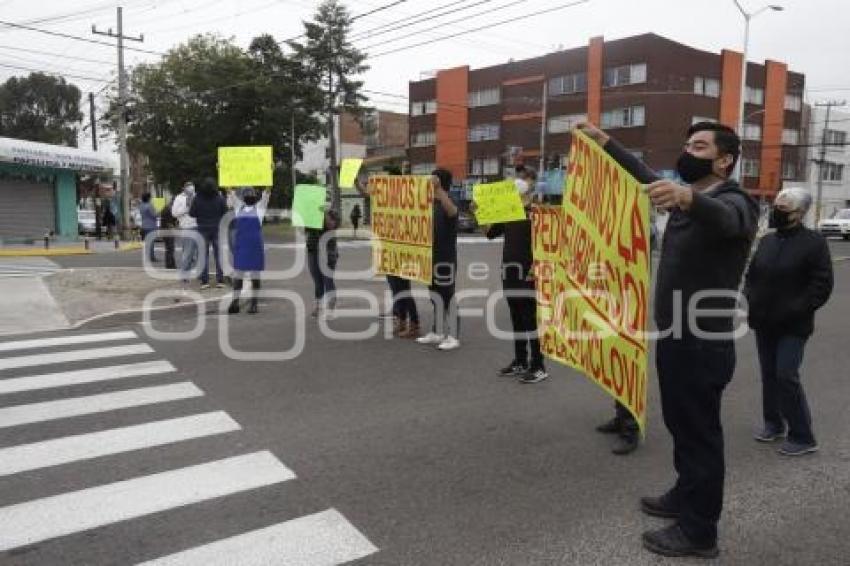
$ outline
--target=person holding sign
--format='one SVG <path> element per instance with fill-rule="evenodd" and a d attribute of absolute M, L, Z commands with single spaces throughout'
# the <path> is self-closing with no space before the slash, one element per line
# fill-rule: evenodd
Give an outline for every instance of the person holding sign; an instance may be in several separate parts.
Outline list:
<path fill-rule="evenodd" d="M 457 243 L 458 209 L 448 194 L 452 184 L 452 173 L 445 169 L 439 168 L 433 171 L 431 179 L 434 194 L 433 215 L 433 259 L 432 282 L 429 288 L 434 311 L 432 331 L 416 340 L 419 344 L 436 345 L 438 349 L 445 351 L 456 349 L 460 346 L 459 338 L 459 318 L 457 314 L 457 306 L 454 301 L 457 266 Z"/>
<path fill-rule="evenodd" d="M 758 205 L 730 176 L 740 155 L 741 140 L 731 127 L 704 121 L 689 127 L 684 147 L 675 168 L 686 185 L 662 179 L 610 137 L 589 123 L 578 127 L 639 180 L 648 184 L 646 189 L 653 205 L 670 211 L 657 274 L 655 305 L 655 320 L 661 334 L 655 353 L 664 421 L 673 438 L 677 481 L 663 496 L 642 498 L 641 507 L 646 514 L 674 519 L 675 523 L 667 528 L 643 533 L 643 545 L 650 551 L 665 556 L 717 557 L 717 525 L 722 511 L 725 470 L 721 410 L 722 392 L 733 376 L 735 365 L 733 330 L 737 292 L 757 227 Z M 677 320 L 687 320 L 687 328 L 672 328 L 682 308 L 689 311 Z"/>
<path fill-rule="evenodd" d="M 336 303 L 335 293 L 336 289 L 333 275 L 339 257 L 337 243 L 334 233 L 339 224 L 339 216 L 325 205 L 323 209 L 323 224 L 321 228 L 305 228 L 307 239 L 306 244 L 309 270 L 314 283 L 315 304 L 311 316 L 318 317 L 323 309 L 327 315 L 332 316 Z"/>
<path fill-rule="evenodd" d="M 240 199 L 234 191 L 228 192 L 228 204 L 235 212 L 233 232 L 233 297 L 228 310 L 229 315 L 240 313 L 240 297 L 243 286 L 244 279 L 250 278 L 252 282 L 252 294 L 248 310 L 248 314 L 256 314 L 258 310 L 258 293 L 261 286 L 260 273 L 264 270 L 265 262 L 262 223 L 270 196 L 270 190 L 263 191 L 259 201 L 254 189 L 249 187 L 243 190 Z"/>
<path fill-rule="evenodd" d="M 531 222 L 527 216 L 527 208 L 530 204 L 531 194 L 528 189 L 530 184 L 536 180 L 536 173 L 532 170 L 518 167 L 515 182 L 515 189 L 522 199 L 524 219 L 495 223 L 489 226 L 484 232 L 489 240 L 504 235 L 501 272 L 503 289 L 508 307 L 514 336 L 514 356 L 512 361 L 498 372 L 500 376 L 517 376 L 522 383 L 531 384 L 545 380 L 548 376 L 545 367 L 539 339 L 536 316 L 537 304 L 533 270 L 532 233 Z M 477 207 L 473 202 L 473 212 L 477 212 Z"/>

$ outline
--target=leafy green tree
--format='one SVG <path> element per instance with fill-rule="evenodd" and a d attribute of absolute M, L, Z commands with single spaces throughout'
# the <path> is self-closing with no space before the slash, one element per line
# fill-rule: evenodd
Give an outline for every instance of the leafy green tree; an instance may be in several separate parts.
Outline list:
<path fill-rule="evenodd" d="M 33 141 L 76 147 L 79 125 L 84 116 L 80 110 L 81 93 L 78 87 L 69 83 L 63 78 L 36 72 L 26 77 L 12 77 L 0 86 L 0 135 Z"/>

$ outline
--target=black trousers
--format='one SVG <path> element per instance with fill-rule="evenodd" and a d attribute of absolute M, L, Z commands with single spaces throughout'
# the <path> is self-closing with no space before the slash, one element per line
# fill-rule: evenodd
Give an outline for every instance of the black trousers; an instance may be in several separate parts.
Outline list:
<path fill-rule="evenodd" d="M 510 315 L 514 336 L 514 361 L 534 369 L 544 368 L 543 357 L 537 332 L 535 284 L 522 274 L 518 276 L 510 274 L 508 270 L 504 270 L 502 283 Z"/>
<path fill-rule="evenodd" d="M 721 422 L 721 400 L 724 389 L 732 377 L 736 363 L 734 344 L 730 341 L 707 341 L 688 336 L 681 338 L 664 338 L 657 343 L 656 361 L 664 422 L 673 438 L 675 468 L 678 475 L 675 485 L 669 493 L 681 509 L 679 525 L 688 537 L 696 544 L 713 544 L 717 537 L 717 526 L 722 510 L 725 473 L 723 432 Z"/>
<path fill-rule="evenodd" d="M 411 294 L 411 284 L 410 280 L 388 274 L 386 277 L 392 296 L 392 314 L 403 321 L 408 321 L 415 324 L 419 323 L 418 309 L 416 303 Z"/>

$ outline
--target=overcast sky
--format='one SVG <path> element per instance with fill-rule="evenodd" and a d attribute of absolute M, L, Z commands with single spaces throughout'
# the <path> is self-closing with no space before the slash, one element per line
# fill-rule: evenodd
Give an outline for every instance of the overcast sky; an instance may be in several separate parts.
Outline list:
<path fill-rule="evenodd" d="M 519 20 L 531 13 L 569 4 L 571 0 L 409 0 L 354 22 L 355 44 L 369 52 L 371 69 L 364 77 L 367 89 L 406 97 L 408 80 L 418 80 L 423 72 L 465 64 L 476 68 L 539 55 L 559 49 L 586 45 L 588 38 L 599 34 L 610 40 L 650 32 L 705 50 L 719 52 L 722 48 L 741 49 L 745 22 L 731 0 L 595 0 L 547 14 Z M 92 23 L 102 29 L 115 28 L 115 6 L 124 5 L 125 34 L 144 33 L 145 43 L 127 45 L 162 52 L 197 33 L 212 32 L 232 38 L 245 48 L 254 36 L 267 32 L 281 40 L 299 35 L 303 30 L 302 20 L 310 19 L 319 1 L 301 0 L 126 0 L 120 2 L 97 0 L 0 0 L 0 20 L 21 23 L 49 31 L 107 40 L 90 34 Z M 788 63 L 791 70 L 806 74 L 808 102 L 850 97 L 850 0 L 778 0 L 783 12 L 766 11 L 751 21 L 750 61 L 761 62 L 768 58 Z M 99 92 L 114 75 L 115 48 L 0 26 L 0 64 L 79 76 L 67 77 L 85 92 Z M 476 6 L 441 18 L 431 18 L 397 31 L 372 31 L 397 20 L 453 3 L 442 12 L 480 3 Z M 355 16 L 398 0 L 360 0 L 344 2 Z M 391 110 L 406 111 L 407 104 L 403 99 L 385 95 L 372 95 L 372 105 Z M 158 59 L 157 55 L 127 52 L 127 65 Z M 435 42 L 385 56 L 381 52 L 426 41 Z M 0 78 L 29 72 L 0 65 Z M 740 0 L 752 12 L 767 4 L 759 0 Z M 511 22 L 455 37 L 462 32 L 507 20 Z M 438 26 L 433 32 L 421 31 Z"/>

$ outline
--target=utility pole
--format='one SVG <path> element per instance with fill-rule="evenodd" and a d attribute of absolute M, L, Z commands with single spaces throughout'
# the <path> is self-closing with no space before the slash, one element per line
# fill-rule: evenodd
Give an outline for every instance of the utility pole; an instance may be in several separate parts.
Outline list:
<path fill-rule="evenodd" d="M 817 231 L 821 218 L 821 212 L 822 190 L 825 171 L 827 144 L 827 136 L 829 129 L 830 116 L 832 107 L 842 107 L 846 105 L 846 101 L 839 101 L 834 100 L 815 104 L 816 107 L 826 107 L 826 114 L 821 139 L 819 158 L 816 162 L 818 165 L 818 174 L 814 227 Z"/>
<path fill-rule="evenodd" d="M 120 186 L 122 205 L 122 215 L 121 222 L 122 234 L 125 239 L 130 239 L 130 209 L 129 180 L 127 144 L 127 125 L 126 120 L 127 98 L 127 80 L 124 65 L 124 40 L 143 42 L 145 36 L 141 35 L 137 37 L 123 35 L 123 7 L 117 7 L 117 33 L 113 33 L 110 27 L 107 32 L 98 31 L 93 24 L 92 33 L 96 35 L 101 35 L 117 39 L 118 75 L 118 133 L 120 168 Z"/>
<path fill-rule="evenodd" d="M 293 194 L 294 199 L 294 192 L 297 181 L 296 166 L 296 156 L 295 145 L 296 141 L 295 136 L 295 112 L 293 108 L 290 115 L 291 118 L 290 123 L 290 147 L 291 169 L 291 178 Z"/>
<path fill-rule="evenodd" d="M 542 107 L 540 145 L 540 155 L 538 173 L 538 180 L 542 180 L 545 172 L 545 163 L 546 141 L 547 125 L 548 103 L 548 80 L 544 76 L 542 94 Z M 532 188 L 533 193 L 536 188 Z"/>
<path fill-rule="evenodd" d="M 96 120 L 94 94 L 90 92 L 88 96 L 89 100 L 90 118 L 90 123 L 92 139 L 92 147 L 93 151 L 98 151 L 97 141 Z"/>

